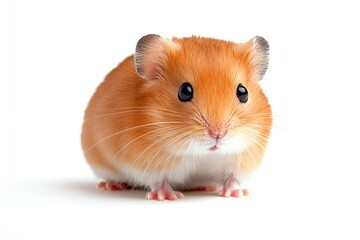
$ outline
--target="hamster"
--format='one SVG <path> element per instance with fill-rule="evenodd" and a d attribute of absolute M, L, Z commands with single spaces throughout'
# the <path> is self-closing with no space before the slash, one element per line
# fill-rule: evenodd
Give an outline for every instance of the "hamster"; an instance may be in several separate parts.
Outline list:
<path fill-rule="evenodd" d="M 82 147 L 87 161 L 95 175 L 103 179 L 99 184 L 99 188 L 110 190 L 120 190 L 128 188 L 139 188 L 147 190 L 146 199 L 163 200 L 173 200 L 185 197 L 181 191 L 190 190 L 219 190 L 219 196 L 228 197 L 237 197 L 249 194 L 242 184 L 259 167 L 270 135 L 272 124 L 272 112 L 268 100 L 259 84 L 268 67 L 269 44 L 263 37 L 257 36 L 245 43 L 239 43 L 197 36 L 167 39 L 153 34 L 142 37 L 137 43 L 135 54 L 128 57 L 109 73 L 93 95 L 86 110 L 82 131 Z"/>

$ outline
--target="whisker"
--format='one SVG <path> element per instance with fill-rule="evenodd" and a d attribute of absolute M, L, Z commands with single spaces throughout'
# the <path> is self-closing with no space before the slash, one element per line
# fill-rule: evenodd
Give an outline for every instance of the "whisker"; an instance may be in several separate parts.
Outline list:
<path fill-rule="evenodd" d="M 241 130 L 246 130 L 244 131 L 246 132 L 242 131 L 243 134 L 247 134 L 249 132 L 256 134 L 257 137 L 259 137 L 267 142 L 268 140 L 268 136 L 258 131 L 251 128 L 246 127 Z M 253 135 L 251 139 L 255 138 L 253 137 Z"/>
<path fill-rule="evenodd" d="M 245 157 L 249 158 L 253 160 L 255 160 L 255 158 L 251 151 L 249 149 L 248 143 L 249 145 L 249 143 L 242 142 L 243 149 L 246 149 L 240 153 L 238 154 L 241 155 L 245 155 Z M 242 136 L 247 140 L 248 140 L 247 136 Z M 240 156 L 242 157 L 244 156 L 242 156 Z"/>
<path fill-rule="evenodd" d="M 197 104 L 192 105 L 194 106 L 194 111 L 195 115 L 193 116 L 197 116 L 201 122 L 204 121 L 206 120 L 204 119 L 206 119 L 197 105 Z"/>
<path fill-rule="evenodd" d="M 261 142 L 260 142 L 247 134 L 243 134 L 242 137 L 247 140 L 248 144 L 255 145 L 259 146 L 262 150 L 265 150 L 267 145 L 267 141 Z"/>
<path fill-rule="evenodd" d="M 237 117 L 239 118 L 237 119 L 272 119 L 274 118 L 270 115 L 265 113 L 261 114 L 251 114 L 243 113 L 239 113 Z"/>
<path fill-rule="evenodd" d="M 130 170 L 134 165 L 138 159 L 139 159 L 142 154 L 152 147 L 154 147 L 154 146 L 156 142 L 155 142 L 148 147 L 148 149 L 144 149 L 144 151 L 138 155 L 137 159 L 133 160 L 130 166 L 128 171 L 125 173 L 125 177 L 127 177 Z M 147 159 L 148 159 L 150 155 L 143 161 L 146 162 L 147 162 L 147 164 L 143 172 L 143 174 L 141 178 L 140 182 L 143 182 L 143 180 L 147 171 L 148 167 L 152 164 L 156 156 L 152 155 L 152 161 L 148 161 Z M 177 134 L 177 133 L 182 131 L 183 128 L 181 127 L 180 127 L 176 129 L 178 129 L 178 131 L 171 131 L 171 134 L 169 134 L 165 136 L 159 140 L 158 141 L 166 140 L 166 139 L 171 137 L 172 135 Z M 159 151 L 163 148 L 161 148 L 157 151 Z M 176 130 L 175 127 L 174 130 Z M 165 131 L 161 131 L 163 132 Z M 164 133 L 160 133 L 162 134 Z"/>
<path fill-rule="evenodd" d="M 144 172 L 144 175 L 147 171 L 148 167 L 152 165 L 153 167 L 153 173 L 155 169 L 156 170 L 160 163 L 158 160 L 156 165 L 153 165 L 154 160 L 155 162 L 155 158 L 158 154 L 162 153 L 162 155 L 164 155 L 164 152 L 161 152 L 166 148 L 170 149 L 170 148 L 175 142 L 176 141 L 181 138 L 187 135 L 187 132 L 185 132 L 179 135 L 175 138 L 170 141 L 170 143 L 165 144 L 159 149 L 157 151 L 153 156 L 150 162 L 150 160 L 149 160 Z M 160 158 L 164 159 L 164 157 L 165 156 L 160 156 Z M 172 137 L 174 135 L 173 133 Z"/>
<path fill-rule="evenodd" d="M 166 152 L 159 150 L 156 155 L 160 153 L 161 153 L 160 159 L 165 159 L 165 165 L 168 165 L 169 161 L 171 163 L 170 170 L 171 171 L 173 171 L 173 168 L 176 162 L 176 161 L 172 160 L 176 158 L 176 154 L 187 142 L 191 140 L 191 138 L 187 138 L 188 136 L 192 136 L 192 132 L 191 131 L 187 131 L 182 134 L 171 140 L 171 142 L 163 146 L 163 150 L 165 148 L 173 150 L 170 152 Z M 156 174 L 156 170 L 161 162 L 158 161 L 156 165 L 152 168 L 154 169 L 147 175 L 152 175 Z M 153 157 L 153 161 L 149 162 L 148 166 L 153 163 L 154 159 Z M 177 140 L 181 138 L 184 138 L 180 142 Z"/>
<path fill-rule="evenodd" d="M 262 125 L 264 124 L 250 123 L 252 124 L 247 124 L 243 125 L 239 124 L 235 125 L 232 126 L 232 129 L 241 129 L 239 130 L 246 128 L 251 129 L 252 127 L 259 130 L 271 130 L 272 128 L 272 126 Z"/>
<path fill-rule="evenodd" d="M 228 119 L 228 123 L 231 122 L 232 119 L 238 111 L 238 110 L 237 106 L 234 106 L 230 113 L 230 115 Z"/>
<path fill-rule="evenodd" d="M 146 109 L 142 110 L 127 110 L 116 112 L 115 112 L 104 114 L 99 115 L 87 118 L 84 121 L 84 123 L 88 121 L 104 117 L 112 116 L 116 115 L 132 113 L 137 114 L 150 114 L 154 113 L 153 109 Z M 166 111 L 162 110 L 164 115 L 172 116 L 176 116 L 178 118 L 184 119 L 188 119 L 188 117 L 184 117 L 184 116 L 178 113 L 171 111 Z"/>
<path fill-rule="evenodd" d="M 170 155 L 165 159 L 167 159 L 166 162 L 171 162 L 170 172 L 173 172 L 173 169 L 175 165 L 175 161 L 172 160 L 175 158 L 176 158 L 176 154 L 179 150 L 180 149 L 184 147 L 186 143 L 190 141 L 192 139 L 190 138 L 185 138 L 179 142 L 176 142 L 174 138 L 173 142 L 177 144 L 172 148 L 174 150 L 168 154 Z M 192 131 L 187 131 L 180 137 L 189 136 L 193 136 Z"/>
<path fill-rule="evenodd" d="M 160 141 L 166 140 L 168 138 L 179 132 L 181 132 L 181 129 L 177 131 L 172 131 L 171 134 L 165 136 L 159 139 L 156 140 L 158 141 L 155 141 L 142 151 L 133 161 L 130 167 L 131 169 L 134 165 L 143 154 L 150 149 L 156 144 Z"/>
<path fill-rule="evenodd" d="M 165 127 L 161 129 L 157 129 L 147 132 L 143 134 L 142 134 L 131 141 L 129 142 L 121 148 L 107 164 L 105 168 L 108 168 L 112 163 L 120 152 L 126 148 L 126 147 L 130 145 L 134 142 L 141 138 L 142 141 L 143 139 L 143 137 L 150 134 L 153 134 L 153 138 L 154 137 L 163 133 L 164 132 L 169 131 L 167 130 L 175 128 L 171 126 L 169 127 Z"/>
<path fill-rule="evenodd" d="M 126 132 L 137 129 L 144 127 L 151 126 L 159 125 L 164 124 L 175 124 L 184 123 L 182 122 L 157 122 L 153 123 L 145 124 L 142 125 L 129 128 L 115 133 L 108 136 L 97 142 L 87 149 L 85 152 L 87 152 L 89 151 L 98 145 L 110 138 Z"/>

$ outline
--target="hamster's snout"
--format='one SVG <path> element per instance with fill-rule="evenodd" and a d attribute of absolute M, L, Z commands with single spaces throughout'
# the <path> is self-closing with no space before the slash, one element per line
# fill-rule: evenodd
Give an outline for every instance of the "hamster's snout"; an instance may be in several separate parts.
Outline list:
<path fill-rule="evenodd" d="M 209 128 L 208 131 L 209 135 L 213 138 L 217 140 L 224 137 L 227 134 L 228 130 L 227 128 L 222 128 L 216 127 L 218 128 Z"/>
<path fill-rule="evenodd" d="M 218 149 L 218 147 L 220 140 L 224 138 L 228 132 L 228 129 L 226 127 L 216 126 L 218 127 L 211 128 L 211 127 L 207 129 L 208 131 L 209 136 L 213 139 L 214 143 L 209 149 L 211 151 L 219 150 Z"/>

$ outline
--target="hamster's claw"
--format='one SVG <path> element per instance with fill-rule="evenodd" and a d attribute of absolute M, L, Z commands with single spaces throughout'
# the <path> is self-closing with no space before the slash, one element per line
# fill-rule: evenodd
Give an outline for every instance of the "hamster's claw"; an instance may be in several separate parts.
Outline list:
<path fill-rule="evenodd" d="M 222 189 L 219 194 L 219 196 L 224 197 L 234 197 L 238 198 L 242 196 L 248 196 L 249 194 L 248 189 L 239 189 L 231 190 L 229 189 L 225 190 L 227 189 Z"/>
<path fill-rule="evenodd" d="M 238 198 L 242 196 L 248 196 L 249 194 L 249 193 L 248 189 L 243 189 L 237 181 L 233 179 L 230 179 L 225 182 L 225 183 L 222 190 L 219 192 L 219 196 L 224 197 L 234 197 Z"/>
<path fill-rule="evenodd" d="M 107 181 L 103 181 L 98 184 L 98 189 L 103 189 L 109 191 L 118 191 L 123 190 L 128 188 L 126 187 L 128 187 L 126 183 L 119 182 Z"/>
<path fill-rule="evenodd" d="M 156 200 L 160 201 L 167 200 L 175 200 L 184 198 L 184 196 L 181 192 L 175 191 L 169 192 L 163 191 L 159 190 L 161 191 L 156 191 L 148 192 L 146 195 L 146 199 L 149 200 Z"/>
<path fill-rule="evenodd" d="M 146 199 L 151 200 L 157 200 L 161 201 L 166 200 L 175 200 L 184 198 L 184 196 L 181 192 L 177 191 L 174 191 L 170 185 L 167 181 L 168 180 L 164 180 L 163 182 L 156 184 L 153 187 L 152 185 L 151 191 L 146 194 Z"/>

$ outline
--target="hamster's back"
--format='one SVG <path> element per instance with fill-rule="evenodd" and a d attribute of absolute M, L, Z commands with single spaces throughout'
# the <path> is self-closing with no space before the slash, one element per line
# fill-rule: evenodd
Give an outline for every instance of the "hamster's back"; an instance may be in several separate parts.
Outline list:
<path fill-rule="evenodd" d="M 136 73 L 134 66 L 134 56 L 129 56 L 108 74 L 103 82 L 101 83 L 92 97 L 85 112 L 85 119 L 83 125 L 81 140 L 85 155 L 87 160 L 91 166 L 111 168 L 111 165 L 108 165 L 103 156 L 107 149 L 114 139 L 110 139 L 114 132 L 114 128 L 117 125 L 128 125 L 130 111 L 135 107 L 137 92 L 138 90 L 144 82 Z M 125 114 L 128 117 L 124 118 L 118 117 Z"/>

